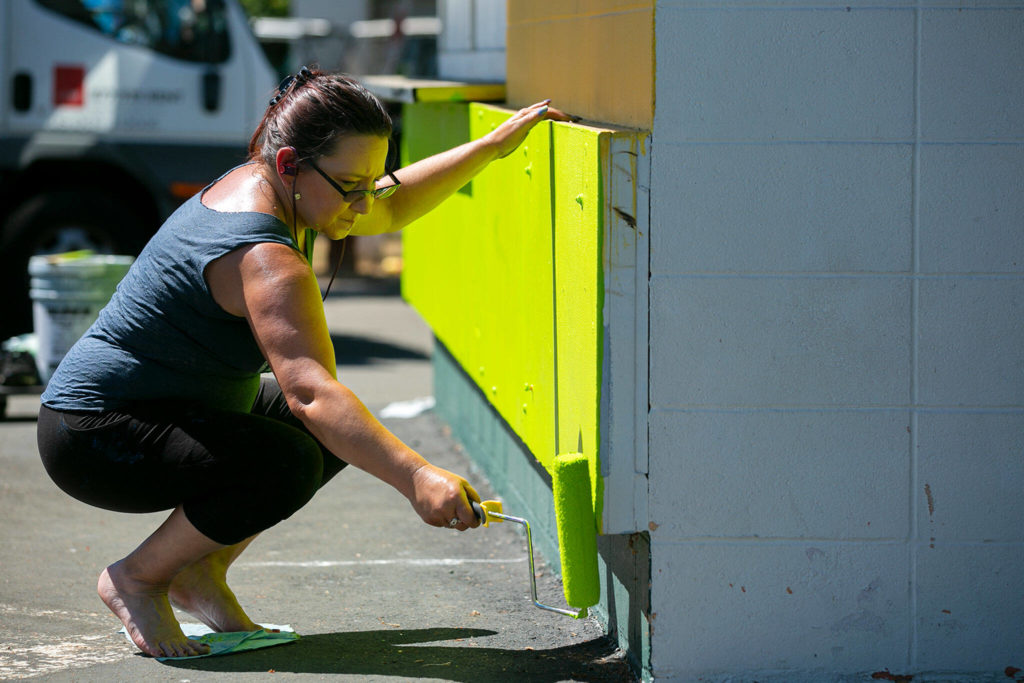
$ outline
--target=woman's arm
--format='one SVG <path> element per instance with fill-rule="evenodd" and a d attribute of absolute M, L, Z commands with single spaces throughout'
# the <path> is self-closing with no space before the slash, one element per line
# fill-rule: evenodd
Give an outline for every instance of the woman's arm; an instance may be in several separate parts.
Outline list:
<path fill-rule="evenodd" d="M 338 457 L 384 481 L 405 495 L 426 524 L 445 527 L 454 516 L 462 520 L 459 529 L 478 525 L 468 501 L 479 497 L 465 479 L 432 465 L 385 428 L 347 387 L 337 381 L 335 359 L 316 280 L 308 265 L 292 248 L 277 243 L 262 243 L 241 248 L 212 263 L 205 272 L 216 302 L 228 312 L 246 318 L 280 385 L 291 410 L 329 450 Z"/>
<path fill-rule="evenodd" d="M 397 231 L 431 210 L 467 183 L 493 160 L 506 156 L 520 145 L 535 125 L 545 119 L 567 121 L 572 118 L 559 110 L 550 108 L 545 101 L 520 110 L 486 136 L 414 163 L 397 171 L 395 175 L 401 180 L 402 186 L 394 195 L 375 204 L 371 212 L 357 221 L 351 234 L 364 235 Z M 385 178 L 381 183 L 382 187 L 390 182 Z"/>

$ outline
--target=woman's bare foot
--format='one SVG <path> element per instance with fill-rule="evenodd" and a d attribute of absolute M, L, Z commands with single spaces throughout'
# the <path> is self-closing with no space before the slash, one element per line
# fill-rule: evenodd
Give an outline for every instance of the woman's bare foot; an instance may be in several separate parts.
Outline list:
<path fill-rule="evenodd" d="M 172 582 L 168 593 L 171 603 L 199 619 L 210 628 L 217 632 L 256 631 L 263 627 L 254 623 L 243 610 L 233 592 L 227 584 L 223 572 L 212 566 L 212 562 L 203 559 L 187 567 L 178 574 Z"/>
<path fill-rule="evenodd" d="M 166 587 L 152 585 L 132 578 L 125 569 L 122 561 L 110 566 L 101 573 L 97 587 L 99 596 L 112 612 L 121 620 L 133 642 L 145 653 L 155 657 L 180 657 L 206 654 L 210 650 L 207 645 L 188 639 L 183 633 L 173 614 L 167 595 Z"/>

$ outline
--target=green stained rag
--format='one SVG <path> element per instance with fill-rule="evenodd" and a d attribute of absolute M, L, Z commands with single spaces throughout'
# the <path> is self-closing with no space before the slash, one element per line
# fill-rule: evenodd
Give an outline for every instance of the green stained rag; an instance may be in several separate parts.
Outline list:
<path fill-rule="evenodd" d="M 300 636 L 287 625 L 265 625 L 264 629 L 277 629 L 281 632 L 273 632 L 263 629 L 251 632 L 214 632 L 206 626 L 198 624 L 181 624 L 182 631 L 189 638 L 206 644 L 211 648 L 207 654 L 184 657 L 158 657 L 157 661 L 176 661 L 223 655 L 285 644 L 298 640 Z M 120 631 L 130 640 L 124 628 Z"/>

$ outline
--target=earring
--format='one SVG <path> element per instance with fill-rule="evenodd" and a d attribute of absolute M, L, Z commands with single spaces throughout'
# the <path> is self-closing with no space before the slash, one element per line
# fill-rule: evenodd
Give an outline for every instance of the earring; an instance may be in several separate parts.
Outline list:
<path fill-rule="evenodd" d="M 294 195 L 294 199 L 296 200 L 300 200 L 301 198 L 301 194 L 299 193 L 295 193 Z"/>

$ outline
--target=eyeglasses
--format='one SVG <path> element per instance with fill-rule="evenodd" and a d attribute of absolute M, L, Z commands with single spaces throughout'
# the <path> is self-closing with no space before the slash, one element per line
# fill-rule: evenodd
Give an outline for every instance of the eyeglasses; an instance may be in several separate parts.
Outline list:
<path fill-rule="evenodd" d="M 365 190 L 345 190 L 311 160 L 306 162 L 332 186 L 343 198 L 346 203 L 355 203 L 365 196 L 369 196 L 375 199 L 382 199 L 390 196 L 401 186 L 401 181 L 388 170 L 385 174 L 392 180 L 394 184 L 385 187 Z"/>

